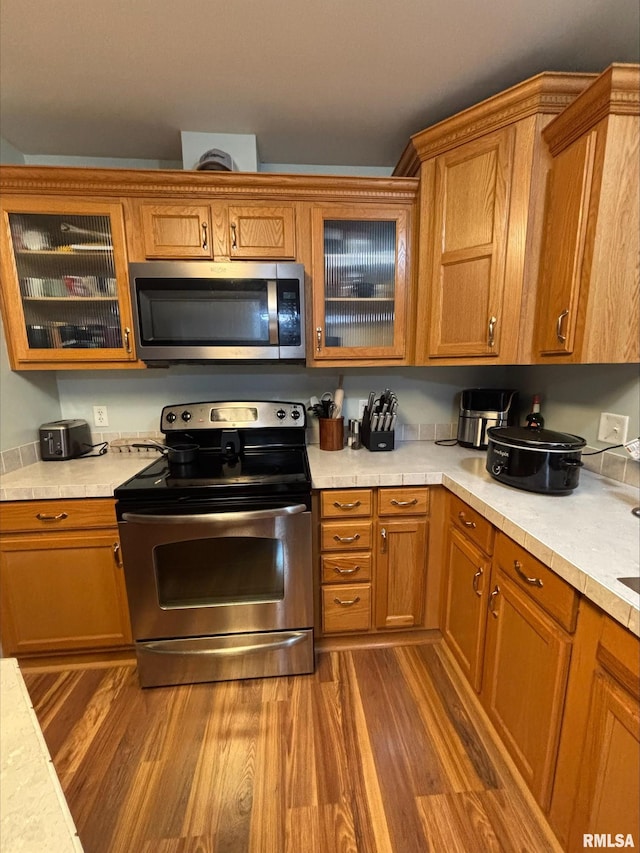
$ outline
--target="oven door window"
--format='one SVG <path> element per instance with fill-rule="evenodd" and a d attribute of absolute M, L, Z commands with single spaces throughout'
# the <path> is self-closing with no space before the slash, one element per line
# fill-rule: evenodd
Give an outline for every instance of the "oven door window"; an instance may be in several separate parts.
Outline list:
<path fill-rule="evenodd" d="M 164 544 L 154 547 L 154 564 L 159 607 L 166 609 L 175 609 L 272 602 L 284 599 L 284 559 L 282 543 L 279 539 L 252 537 L 213 537 Z"/>
<path fill-rule="evenodd" d="M 197 346 L 228 345 L 246 346 L 251 345 L 268 345 L 277 341 L 277 302 L 275 282 L 263 280 L 219 281 L 193 279 L 180 283 L 167 279 L 136 279 L 136 292 L 143 345 L 174 345 Z"/>

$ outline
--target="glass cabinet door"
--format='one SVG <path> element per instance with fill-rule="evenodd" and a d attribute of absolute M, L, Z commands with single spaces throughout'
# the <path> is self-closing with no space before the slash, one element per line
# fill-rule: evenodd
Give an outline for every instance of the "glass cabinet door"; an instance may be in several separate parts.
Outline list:
<path fill-rule="evenodd" d="M 314 210 L 314 359 L 402 358 L 405 354 L 404 333 L 406 290 L 406 263 L 407 219 L 405 211 L 354 211 L 351 218 L 345 209 L 333 211 Z"/>
<path fill-rule="evenodd" d="M 13 276 L 8 275 L 7 264 L 3 269 L 3 290 L 14 290 L 13 298 L 4 298 L 5 320 L 9 349 L 20 367 L 21 362 L 113 361 L 133 359 L 127 279 L 121 211 L 118 205 L 79 204 L 74 208 L 67 202 L 52 202 L 48 210 L 33 210 L 33 201 L 5 211 L 5 235 L 8 239 L 13 262 Z"/>

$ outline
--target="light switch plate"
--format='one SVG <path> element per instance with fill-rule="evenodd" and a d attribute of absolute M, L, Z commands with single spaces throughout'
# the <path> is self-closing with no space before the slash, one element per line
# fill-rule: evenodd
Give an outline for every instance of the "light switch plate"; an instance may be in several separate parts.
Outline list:
<path fill-rule="evenodd" d="M 627 416 L 603 412 L 600 416 L 599 428 L 597 437 L 599 441 L 616 445 L 622 445 L 626 443 L 628 430 L 629 417 Z"/>

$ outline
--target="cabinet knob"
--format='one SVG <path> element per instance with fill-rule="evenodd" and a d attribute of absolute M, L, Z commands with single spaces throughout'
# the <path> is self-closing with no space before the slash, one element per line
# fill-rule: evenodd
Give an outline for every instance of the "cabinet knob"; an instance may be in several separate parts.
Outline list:
<path fill-rule="evenodd" d="M 351 543 L 356 541 L 360 539 L 360 535 L 361 534 L 357 533 L 350 537 L 341 537 L 336 534 L 333 537 L 335 541 L 343 543 Z"/>
<path fill-rule="evenodd" d="M 360 566 L 356 565 L 355 567 L 351 568 L 343 568 L 335 566 L 333 571 L 341 575 L 350 575 L 355 573 L 360 570 Z"/>
<path fill-rule="evenodd" d="M 333 503 L 334 507 L 341 509 L 351 509 L 359 507 L 362 503 L 358 500 L 350 503 L 344 503 L 336 501 Z"/>
<path fill-rule="evenodd" d="M 124 329 L 124 343 L 126 352 L 131 353 L 132 349 L 131 348 L 131 332 L 130 328 L 126 327 Z"/>
<path fill-rule="evenodd" d="M 231 223 L 230 228 L 231 228 L 232 236 L 232 241 L 231 248 L 235 250 L 236 248 L 237 250 L 237 228 L 236 223 Z"/>
<path fill-rule="evenodd" d="M 418 502 L 417 498 L 407 501 L 403 501 L 393 498 L 389 503 L 398 507 L 408 507 L 416 505 Z"/>

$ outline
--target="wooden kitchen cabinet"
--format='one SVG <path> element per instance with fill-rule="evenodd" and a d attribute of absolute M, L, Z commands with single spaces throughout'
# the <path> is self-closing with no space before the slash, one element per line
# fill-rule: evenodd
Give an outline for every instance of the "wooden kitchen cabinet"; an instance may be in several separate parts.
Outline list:
<path fill-rule="evenodd" d="M 255 202 L 238 205 L 220 201 L 209 204 L 195 204 L 191 203 L 169 204 L 161 202 L 150 203 L 145 201 L 137 205 L 138 221 L 142 236 L 144 257 L 150 259 L 210 259 L 214 260 L 239 259 L 296 259 L 295 205 L 291 203 L 275 206 L 270 202 Z"/>
<path fill-rule="evenodd" d="M 113 499 L 88 499 L 14 502 L 2 504 L 2 531 L 0 537 L 0 602 L 2 647 L 4 654 L 25 657 L 46 653 L 113 649 L 131 644 L 129 617 Z"/>
<path fill-rule="evenodd" d="M 573 641 L 571 631 L 574 627 L 578 596 L 571 587 L 504 534 L 497 534 L 488 601 L 484 671 L 480 698 L 490 719 L 528 786 L 543 809 L 549 806 L 554 776 Z M 562 621 L 567 613 L 570 621 Z"/>
<path fill-rule="evenodd" d="M 547 123 L 579 94 L 596 75 L 540 74 L 413 136 L 394 174 L 420 176 L 417 321 L 415 348 L 415 364 L 516 363 L 531 361 L 531 337 L 543 220 L 544 192 L 549 156 L 540 133 Z"/>
<path fill-rule="evenodd" d="M 637 362 L 640 358 L 639 291 L 640 248 L 637 236 L 640 229 L 640 124 L 640 67 L 628 65 L 613 65 L 590 85 L 562 114 L 548 125 L 543 134 L 553 157 L 548 191 L 545 234 L 535 324 L 535 359 L 542 362 Z"/>
<path fill-rule="evenodd" d="M 136 367 L 136 361 L 129 293 L 123 210 L 116 202 L 40 196 L 32 197 L 5 195 L 0 206 L 2 222 L 0 236 L 1 303 L 10 363 L 13 370 L 118 367 Z"/>
<path fill-rule="evenodd" d="M 408 331 L 410 288 L 409 250 L 412 207 L 408 205 L 393 207 L 361 204 L 330 207 L 314 207 L 311 211 L 311 232 L 313 287 L 311 330 L 313 363 L 342 362 L 346 364 L 372 362 L 406 363 L 408 355 Z"/>
<path fill-rule="evenodd" d="M 584 599 L 581 603 L 564 714 L 559 752 L 549 818 L 551 825 L 566 851 L 575 853 L 584 849 L 583 833 L 626 837 L 631 834 L 636 844 L 640 831 L 640 639 Z"/>

